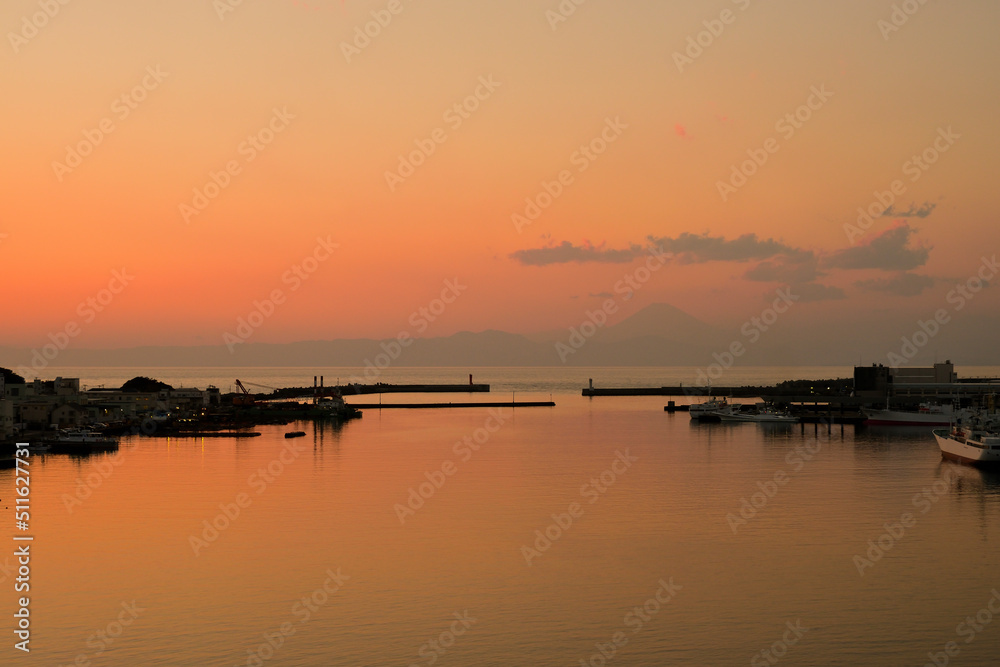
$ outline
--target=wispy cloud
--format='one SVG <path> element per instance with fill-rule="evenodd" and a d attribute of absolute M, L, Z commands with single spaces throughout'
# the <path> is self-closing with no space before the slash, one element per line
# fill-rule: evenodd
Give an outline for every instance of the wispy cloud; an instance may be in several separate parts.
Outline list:
<path fill-rule="evenodd" d="M 910 238 L 917 232 L 908 223 L 902 222 L 888 229 L 865 244 L 835 252 L 825 258 L 824 266 L 843 269 L 877 269 L 891 271 L 905 271 L 923 266 L 929 258 L 930 246 L 909 247 Z"/>
<path fill-rule="evenodd" d="M 543 266 L 555 264 L 596 262 L 601 263 L 628 263 L 644 251 L 640 246 L 633 245 L 626 249 L 616 249 L 586 244 L 578 246 L 564 240 L 561 244 L 542 248 L 520 250 L 510 254 L 511 258 L 527 266 Z"/>
<path fill-rule="evenodd" d="M 905 218 L 927 218 L 936 208 L 938 204 L 930 202 L 926 202 L 918 207 L 914 202 L 906 211 L 896 210 L 894 205 L 890 206 L 883 212 L 882 217 Z"/>
<path fill-rule="evenodd" d="M 815 277 L 816 254 L 811 251 L 793 247 L 779 240 L 758 238 L 756 234 L 745 234 L 733 239 L 706 234 L 698 235 L 685 232 L 676 237 L 664 237 L 648 236 L 646 241 L 664 252 L 673 254 L 679 263 L 686 264 L 733 261 L 738 262 L 774 259 L 771 263 L 753 270 L 761 277 L 750 278 L 763 281 L 765 273 L 777 273 L 781 271 L 797 271 L 796 279 L 806 281 Z M 539 248 L 519 250 L 511 254 L 511 258 L 527 266 L 542 266 L 554 264 L 595 262 L 606 263 L 628 263 L 645 251 L 641 245 L 631 244 L 625 249 L 606 248 L 604 244 L 597 246 L 587 243 L 576 245 L 568 241 Z"/>
<path fill-rule="evenodd" d="M 720 236 L 712 236 L 708 234 L 696 235 L 685 232 L 675 238 L 650 236 L 649 240 L 654 244 L 662 247 L 664 251 L 674 253 L 682 263 L 701 263 L 715 261 L 747 261 L 756 259 L 761 260 L 783 255 L 793 260 L 804 261 L 812 256 L 812 252 L 787 245 L 783 242 L 772 239 L 760 239 L 755 233 L 745 234 L 730 240 Z"/>

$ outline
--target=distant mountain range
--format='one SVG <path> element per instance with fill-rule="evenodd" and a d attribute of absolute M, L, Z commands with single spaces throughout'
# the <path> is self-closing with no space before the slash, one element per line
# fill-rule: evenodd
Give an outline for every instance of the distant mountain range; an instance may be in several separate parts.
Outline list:
<path fill-rule="evenodd" d="M 59 366 L 176 367 L 363 367 L 368 363 L 377 365 L 391 358 L 391 365 L 464 367 L 495 366 L 707 366 L 722 357 L 735 341 L 745 344 L 746 352 L 735 362 L 741 365 L 850 365 L 856 362 L 885 362 L 887 353 L 900 348 L 899 328 L 879 321 L 863 327 L 839 326 L 836 331 L 818 322 L 776 328 L 752 342 L 742 331 L 709 325 L 668 304 L 652 304 L 615 324 L 601 327 L 579 326 L 571 328 L 526 336 L 494 330 L 458 333 L 445 337 L 415 339 L 406 349 L 397 350 L 393 340 L 347 339 L 276 344 L 248 342 L 237 346 L 232 354 L 224 344 L 208 346 L 151 346 L 120 349 L 66 349 L 52 363 Z M 913 363 L 930 363 L 931 355 L 948 356 L 960 364 L 1000 364 L 1000 356 L 993 351 L 991 341 L 975 334 L 986 326 L 996 332 L 995 321 L 974 326 L 950 326 L 913 359 Z M 31 363 L 32 350 L 0 347 L 0 365 L 17 370 Z M 913 325 L 905 325 L 902 332 L 912 334 Z"/>

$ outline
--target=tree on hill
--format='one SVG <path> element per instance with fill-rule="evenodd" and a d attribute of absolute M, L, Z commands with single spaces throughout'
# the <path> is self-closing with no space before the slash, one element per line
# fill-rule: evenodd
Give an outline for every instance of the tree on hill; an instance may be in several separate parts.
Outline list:
<path fill-rule="evenodd" d="M 21 376 L 14 372 L 8 369 L 4 368 L 0 368 L 0 373 L 2 373 L 4 380 L 6 384 L 25 384 L 25 379 Z"/>
<path fill-rule="evenodd" d="M 120 390 L 124 392 L 147 393 L 153 393 L 165 390 L 172 390 L 173 386 L 154 379 L 142 376 L 137 376 L 124 383 Z"/>

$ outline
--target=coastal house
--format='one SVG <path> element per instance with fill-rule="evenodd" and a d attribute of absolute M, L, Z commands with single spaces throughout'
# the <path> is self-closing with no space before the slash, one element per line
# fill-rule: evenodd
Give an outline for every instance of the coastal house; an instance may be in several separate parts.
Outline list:
<path fill-rule="evenodd" d="M 166 404 L 168 411 L 184 411 L 197 412 L 211 404 L 213 391 L 218 397 L 218 388 L 212 387 L 205 391 L 195 388 L 180 388 L 160 391 L 157 399 Z"/>
<path fill-rule="evenodd" d="M 130 392 L 113 389 L 94 388 L 85 392 L 87 403 L 96 403 L 109 406 L 117 406 L 128 418 L 150 414 L 159 409 L 165 409 L 165 404 L 161 402 L 157 393 L 149 392 Z"/>
<path fill-rule="evenodd" d="M 83 406 L 86 411 L 86 420 L 88 424 L 108 423 L 121 421 L 126 418 L 126 414 L 120 405 L 94 402 L 94 403 L 89 402 Z"/>
<path fill-rule="evenodd" d="M 16 400 L 24 398 L 27 394 L 27 385 L 24 383 L 8 383 L 3 384 L 2 389 L 0 392 L 0 398 L 11 400 Z M 2 376 L 0 376 L 0 380 L 3 380 Z"/>
<path fill-rule="evenodd" d="M 60 428 L 67 428 L 83 426 L 88 423 L 87 407 L 73 403 L 64 403 L 53 408 L 50 414 L 50 423 L 56 425 Z"/>
<path fill-rule="evenodd" d="M 20 402 L 15 404 L 15 418 L 18 423 L 23 423 L 30 429 L 47 429 L 51 423 L 51 415 L 54 405 L 48 401 L 40 400 L 29 400 Z"/>
<path fill-rule="evenodd" d="M 162 390 L 158 392 L 136 392 L 113 389 L 96 388 L 85 392 L 85 399 L 88 404 L 97 404 L 107 407 L 114 407 L 120 410 L 123 418 L 141 417 L 159 411 L 175 414 L 197 414 L 210 405 L 218 405 L 220 401 L 219 389 L 210 386 L 206 391 L 195 388 L 185 388 Z"/>

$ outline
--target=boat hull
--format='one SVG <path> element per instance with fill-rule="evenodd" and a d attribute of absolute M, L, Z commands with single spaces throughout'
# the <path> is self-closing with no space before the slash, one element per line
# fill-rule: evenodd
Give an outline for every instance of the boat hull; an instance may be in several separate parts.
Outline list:
<path fill-rule="evenodd" d="M 692 404 L 689 408 L 689 414 L 692 421 L 711 422 L 717 422 L 721 421 L 719 411 L 729 408 L 725 400 L 718 400 L 713 398 L 704 403 L 698 404 Z"/>
<path fill-rule="evenodd" d="M 943 458 L 963 464 L 984 467 L 1000 466 L 1000 445 L 985 444 L 974 441 L 961 442 L 952 437 L 947 430 L 935 430 L 934 434 L 939 446 Z"/>
<path fill-rule="evenodd" d="M 776 423 L 793 424 L 799 421 L 798 417 L 782 412 L 771 410 L 765 410 L 753 412 L 745 412 L 737 406 L 733 406 L 727 409 L 722 410 L 717 413 L 722 421 L 726 422 L 747 423 Z"/>
<path fill-rule="evenodd" d="M 862 411 L 866 416 L 865 424 L 870 425 L 895 426 L 949 426 L 952 422 L 953 418 L 952 414 L 943 412 L 912 412 L 885 410 L 872 410 L 866 409 Z"/>

